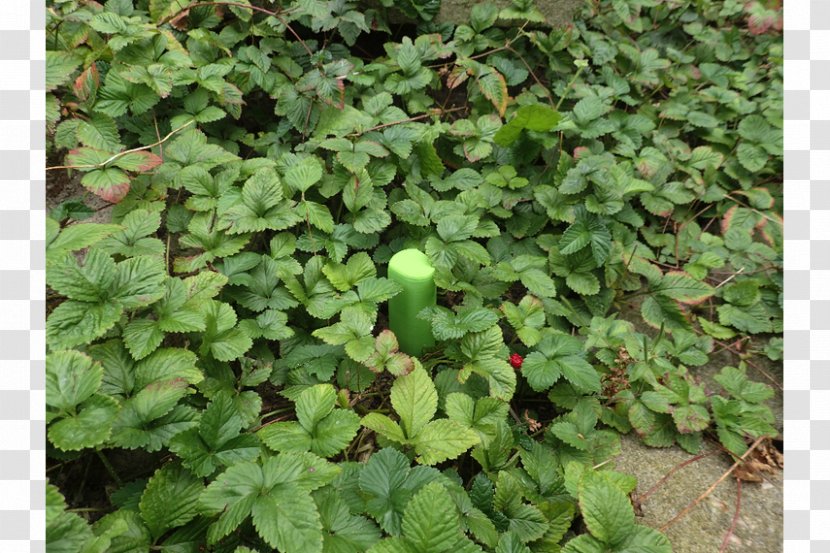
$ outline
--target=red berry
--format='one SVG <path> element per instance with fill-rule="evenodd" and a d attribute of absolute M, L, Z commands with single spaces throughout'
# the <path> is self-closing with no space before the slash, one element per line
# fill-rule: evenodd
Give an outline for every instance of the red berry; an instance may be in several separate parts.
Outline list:
<path fill-rule="evenodd" d="M 523 361 L 522 356 L 517 353 L 514 353 L 510 355 L 509 361 L 511 365 L 514 369 L 520 369 L 522 365 Z"/>

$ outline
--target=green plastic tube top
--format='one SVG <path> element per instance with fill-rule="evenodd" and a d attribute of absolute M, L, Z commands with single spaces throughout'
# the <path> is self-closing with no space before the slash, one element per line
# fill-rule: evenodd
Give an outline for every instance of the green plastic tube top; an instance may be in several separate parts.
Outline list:
<path fill-rule="evenodd" d="M 401 351 L 414 356 L 420 355 L 425 347 L 434 346 L 434 340 L 429 322 L 417 318 L 418 313 L 424 308 L 436 304 L 436 289 L 434 279 L 435 270 L 424 253 L 416 249 L 405 249 L 393 255 L 388 266 L 388 278 L 398 283 L 403 287 L 403 291 L 389 300 L 389 326 L 397 337 Z"/>

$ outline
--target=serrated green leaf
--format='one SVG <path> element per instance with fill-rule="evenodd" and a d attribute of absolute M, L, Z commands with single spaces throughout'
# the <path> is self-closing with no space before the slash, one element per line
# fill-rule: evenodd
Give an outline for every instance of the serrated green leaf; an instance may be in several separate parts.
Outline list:
<path fill-rule="evenodd" d="M 670 272 L 665 274 L 660 283 L 653 289 L 662 295 L 666 296 L 684 303 L 698 303 L 709 297 L 714 293 L 714 289 L 709 285 L 704 282 L 697 280 L 682 272 Z"/>
<path fill-rule="evenodd" d="M 79 352 L 70 350 L 50 353 L 46 358 L 46 406 L 62 411 L 70 410 L 88 399 L 100 389 L 103 376 L 103 368 L 100 363 L 96 362 L 90 357 Z"/>
<path fill-rule="evenodd" d="M 396 378 L 390 394 L 392 405 L 401 420 L 402 425 L 407 437 L 411 439 L 419 434 L 434 416 L 437 410 L 438 398 L 434 383 L 424 369 L 416 367 L 413 371 L 406 375 Z"/>
<path fill-rule="evenodd" d="M 443 485 L 437 482 L 433 482 L 423 487 L 407 504 L 402 523 L 403 538 L 419 551 L 426 553 L 444 553 L 450 549 L 460 536 L 459 516 L 454 503 Z"/>
<path fill-rule="evenodd" d="M 441 473 L 432 467 L 422 467 L 410 468 L 410 461 L 401 453 L 395 449 L 385 448 L 372 455 L 361 472 L 359 478 L 359 488 L 367 496 L 366 510 L 386 532 L 394 536 L 399 535 L 401 531 L 401 523 L 405 506 L 414 493 L 424 485 L 441 477 Z"/>
<path fill-rule="evenodd" d="M 473 430 L 465 427 L 454 421 L 447 419 L 439 419 L 427 423 L 414 439 L 415 450 L 418 455 L 417 462 L 427 465 L 434 465 L 449 459 L 454 459 L 478 443 L 480 439 L 477 433 Z"/>
<path fill-rule="evenodd" d="M 48 424 L 48 439 L 58 448 L 65 451 L 75 451 L 102 445 L 111 435 L 113 424 L 119 412 L 118 402 L 107 396 L 96 394 L 83 403 L 75 413 Z"/>
<path fill-rule="evenodd" d="M 325 488 L 313 494 L 320 514 L 323 527 L 323 553 L 363 553 L 372 547 L 380 538 L 380 531 L 372 521 L 362 516 L 356 516 L 351 513 L 346 502 L 338 496 L 335 489 Z"/>
<path fill-rule="evenodd" d="M 45 91 L 51 91 L 68 82 L 74 72 L 81 65 L 81 60 L 73 53 L 69 52 L 48 50 L 46 53 L 45 74 Z"/>
<path fill-rule="evenodd" d="M 259 463 L 245 462 L 234 465 L 216 478 L 199 498 L 199 508 L 201 513 L 208 516 L 219 515 L 218 519 L 209 527 L 207 536 L 210 543 L 215 543 L 238 527 L 248 516 L 252 516 L 254 524 L 259 534 L 272 546 L 288 552 L 322 551 L 322 524 L 315 504 L 309 492 L 330 482 L 337 475 L 337 470 L 330 470 L 329 465 L 310 454 L 296 454 L 282 453 L 274 457 L 270 457 Z"/>
<path fill-rule="evenodd" d="M 120 139 L 118 128 L 114 120 L 108 116 L 101 114 L 95 114 L 87 120 L 81 122 L 78 128 L 77 135 L 78 139 L 86 146 L 100 150 L 112 152 L 116 152 L 123 149 Z"/>
<path fill-rule="evenodd" d="M 407 439 L 403 431 L 399 425 L 386 416 L 378 413 L 368 413 L 361 421 L 361 425 L 383 436 L 388 439 L 402 444 L 406 443 Z"/>
<path fill-rule="evenodd" d="M 51 241 L 47 241 L 46 252 L 46 258 L 47 264 L 51 264 L 64 258 L 66 254 L 84 249 L 102 240 L 120 230 L 121 226 L 108 224 L 82 223 L 71 225 L 65 228 Z"/>
<path fill-rule="evenodd" d="M 157 538 L 170 529 L 182 526 L 198 515 L 197 501 L 204 488 L 201 481 L 179 465 L 171 464 L 162 467 L 151 477 L 142 495 L 139 507 L 142 518 L 153 536 Z"/>
<path fill-rule="evenodd" d="M 741 165 L 747 170 L 754 173 L 763 169 L 766 165 L 769 155 L 762 149 L 758 145 L 742 142 L 737 146 L 737 157 Z"/>
<path fill-rule="evenodd" d="M 634 528 L 634 512 L 630 502 L 624 492 L 614 485 L 608 477 L 601 472 L 587 472 L 579 486 L 579 504 L 587 526 L 592 535 L 601 541 L 614 545 L 619 544 L 631 535 Z"/>

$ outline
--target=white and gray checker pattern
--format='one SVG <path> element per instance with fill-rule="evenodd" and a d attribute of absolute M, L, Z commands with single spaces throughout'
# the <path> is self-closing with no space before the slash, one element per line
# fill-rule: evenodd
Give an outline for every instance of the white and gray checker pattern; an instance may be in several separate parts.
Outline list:
<path fill-rule="evenodd" d="M 785 328 L 785 466 L 785 553 L 830 553 L 830 0 L 788 0 L 785 4 Z M 0 5 L 0 247 L 0 553 L 39 553 L 45 551 L 44 324 L 45 294 L 44 249 L 45 186 L 44 95 L 45 57 L 44 0 L 1 0 Z"/>
<path fill-rule="evenodd" d="M 44 369 L 45 348 L 44 311 L 45 307 L 44 234 L 45 147 L 44 142 L 45 98 L 44 91 L 45 61 L 44 0 L 1 0 L 0 5 L 0 369 L 0 553 L 32 553 L 45 551 L 45 461 L 44 414 L 45 410 Z"/>
<path fill-rule="evenodd" d="M 785 493 L 784 532 L 786 553 L 830 553 L 830 0 L 788 0 L 785 5 L 785 107 L 784 111 L 785 161 L 784 205 L 785 213 L 785 424 Z"/>

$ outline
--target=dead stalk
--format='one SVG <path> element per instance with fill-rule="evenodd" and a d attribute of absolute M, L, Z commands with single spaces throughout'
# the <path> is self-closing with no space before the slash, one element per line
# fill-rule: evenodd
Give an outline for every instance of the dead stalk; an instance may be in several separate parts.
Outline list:
<path fill-rule="evenodd" d="M 660 531 L 663 532 L 669 527 L 685 516 L 703 500 L 707 497 L 758 447 L 766 437 L 761 437 L 756 439 L 747 451 L 716 481 L 704 492 L 671 519 L 660 527 Z"/>

